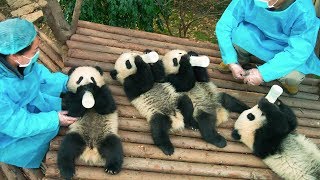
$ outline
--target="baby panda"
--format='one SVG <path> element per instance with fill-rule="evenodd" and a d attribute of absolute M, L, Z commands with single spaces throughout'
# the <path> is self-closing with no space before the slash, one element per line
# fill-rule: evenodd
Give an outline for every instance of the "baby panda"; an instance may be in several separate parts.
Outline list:
<path fill-rule="evenodd" d="M 79 117 L 76 122 L 69 126 L 69 130 L 63 140 L 58 152 L 58 166 L 61 176 L 67 179 L 71 179 L 75 172 L 75 160 L 78 158 L 92 166 L 98 162 L 105 161 L 105 170 L 107 173 L 114 174 L 118 173 L 121 169 L 123 161 L 123 151 L 121 142 L 118 133 L 118 116 L 115 103 L 110 91 L 105 83 L 102 70 L 98 67 L 83 66 L 83 67 L 72 68 L 69 72 L 69 79 L 67 83 L 68 92 L 63 97 L 64 109 L 68 111 L 68 115 L 75 117 Z"/>
<path fill-rule="evenodd" d="M 219 93 L 216 86 L 211 82 L 210 82 L 206 67 L 209 65 L 209 58 L 205 56 L 199 57 L 207 61 L 203 67 L 201 60 L 192 59 L 192 57 L 197 57 L 199 55 L 194 52 L 188 52 L 181 50 L 172 50 L 165 54 L 162 59 L 166 76 L 166 80 L 175 87 L 176 91 L 188 95 L 192 102 L 194 107 L 193 117 L 198 123 L 200 132 L 204 140 L 216 146 L 221 148 L 226 146 L 226 142 L 225 138 L 218 134 L 215 127 L 221 123 L 227 121 L 229 114 L 228 110 L 234 112 L 240 113 L 249 108 L 248 106 L 235 98 L 225 93 Z M 193 60 L 194 66 L 189 62 Z"/>
<path fill-rule="evenodd" d="M 169 131 L 179 130 L 183 129 L 186 125 L 189 125 L 189 121 L 193 119 L 192 115 L 193 109 L 192 102 L 187 96 L 176 93 L 174 88 L 168 83 L 156 83 L 150 67 L 142 58 L 142 56 L 135 53 L 127 53 L 122 53 L 115 63 L 114 69 L 109 73 L 114 80 L 118 80 L 123 85 L 125 93 L 129 100 L 141 115 L 145 117 L 150 125 L 152 137 L 155 144 L 162 150 L 164 154 L 169 155 L 173 154 L 174 148 L 169 138 Z"/>
<path fill-rule="evenodd" d="M 309 141 L 305 136 L 298 134 L 294 131 L 297 125 L 296 116 L 290 108 L 279 100 L 274 104 L 269 102 L 266 98 L 262 98 L 256 106 L 241 113 L 235 124 L 232 136 L 234 139 L 239 140 L 248 146 L 252 150 L 254 155 L 262 159 L 266 165 L 267 165 L 275 172 L 284 179 L 297 180 L 316 180 L 320 179 L 320 152 L 316 145 Z"/>

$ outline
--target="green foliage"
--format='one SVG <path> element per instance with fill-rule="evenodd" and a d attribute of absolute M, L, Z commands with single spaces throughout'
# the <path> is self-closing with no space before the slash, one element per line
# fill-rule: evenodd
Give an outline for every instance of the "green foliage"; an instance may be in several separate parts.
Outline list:
<path fill-rule="evenodd" d="M 83 2 L 81 10 L 80 19 L 93 22 L 110 25 L 136 29 L 136 28 L 147 31 L 154 32 L 154 23 L 158 25 L 161 28 L 162 23 L 159 14 L 160 10 L 158 4 L 153 0 L 83 0 Z M 65 14 L 65 18 L 66 18 L 68 22 L 71 22 L 73 10 L 75 5 L 75 0 L 61 0 L 60 3 Z"/>

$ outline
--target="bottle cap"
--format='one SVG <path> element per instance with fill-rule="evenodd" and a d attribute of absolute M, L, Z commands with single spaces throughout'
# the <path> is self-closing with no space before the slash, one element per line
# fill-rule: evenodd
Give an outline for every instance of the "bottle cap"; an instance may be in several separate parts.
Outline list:
<path fill-rule="evenodd" d="M 159 60 L 159 56 L 157 52 L 153 51 L 151 52 L 150 52 L 146 54 L 141 55 L 142 58 L 144 62 L 149 63 L 154 63 L 158 61 Z"/>
<path fill-rule="evenodd" d="M 84 107 L 88 109 L 93 107 L 95 103 L 94 97 L 93 96 L 91 92 L 88 91 L 87 90 L 83 96 L 82 101 L 83 108 Z"/>
<path fill-rule="evenodd" d="M 192 66 L 207 67 L 208 67 L 210 63 L 210 59 L 206 56 L 191 56 L 190 59 L 190 63 Z"/>
<path fill-rule="evenodd" d="M 265 97 L 270 103 L 274 103 L 277 99 L 283 92 L 283 90 L 280 86 L 276 85 L 273 85 L 270 90 L 266 97 Z"/>

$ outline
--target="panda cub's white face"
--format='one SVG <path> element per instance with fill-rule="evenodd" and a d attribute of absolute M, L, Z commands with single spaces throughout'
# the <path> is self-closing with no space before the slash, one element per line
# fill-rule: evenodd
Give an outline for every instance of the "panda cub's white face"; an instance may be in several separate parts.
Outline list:
<path fill-rule="evenodd" d="M 83 67 L 78 67 L 70 74 L 69 79 L 67 85 L 68 90 L 74 93 L 76 93 L 78 87 L 86 85 L 92 83 L 96 84 L 99 87 L 103 86 L 105 83 L 104 78 L 96 68 L 88 66 L 81 66 Z"/>
<path fill-rule="evenodd" d="M 186 54 L 187 54 L 187 52 L 183 50 L 172 50 L 170 51 L 164 55 L 162 59 L 166 75 L 171 74 L 177 74 L 179 71 L 180 66 L 179 62 L 180 62 L 182 56 Z"/>
<path fill-rule="evenodd" d="M 131 75 L 136 73 L 137 69 L 137 68 L 134 61 L 135 57 L 140 54 L 133 52 L 127 52 L 129 53 L 124 53 L 120 55 L 120 56 L 116 61 L 114 68 L 117 74 L 116 75 L 116 79 L 123 84 L 125 78 Z"/>
<path fill-rule="evenodd" d="M 237 130 L 241 138 L 241 141 L 247 145 L 248 147 L 252 148 L 253 146 L 254 141 L 255 131 L 263 126 L 266 122 L 266 117 L 263 113 L 258 107 L 258 105 L 257 105 L 253 107 L 252 108 L 242 112 L 239 116 L 235 123 L 234 130 Z"/>

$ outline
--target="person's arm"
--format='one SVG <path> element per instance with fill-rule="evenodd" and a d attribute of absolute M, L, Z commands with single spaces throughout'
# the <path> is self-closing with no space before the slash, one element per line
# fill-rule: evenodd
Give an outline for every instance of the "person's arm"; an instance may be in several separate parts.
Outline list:
<path fill-rule="evenodd" d="M 61 92 L 66 92 L 67 90 L 67 89 L 66 85 L 68 80 L 68 76 L 60 72 L 52 73 L 47 69 L 44 65 L 36 63 L 35 66 L 36 69 L 39 75 L 41 84 L 41 91 L 44 92 L 45 92 L 54 96 L 59 96 Z"/>
<path fill-rule="evenodd" d="M 261 66 L 258 67 L 259 71 L 261 74 L 264 81 L 267 82 L 280 78 L 288 74 L 299 67 L 300 65 L 304 64 L 311 55 L 313 53 L 319 29 L 319 21 L 317 21 L 317 18 L 313 17 L 308 14 L 309 16 L 298 18 L 292 28 L 292 30 L 288 42 L 288 46 L 281 52 L 275 55 L 274 58 L 269 61 Z"/>
<path fill-rule="evenodd" d="M 0 94 L 0 132 L 12 137 L 19 138 L 29 137 L 34 135 L 56 131 L 59 127 L 59 122 L 58 113 L 55 111 L 37 113 L 39 114 L 30 113 L 25 109 L 19 107 L 7 97 L 3 94 Z"/>
<path fill-rule="evenodd" d="M 245 5 L 245 0 L 232 0 L 232 1 L 224 12 L 220 19 L 216 25 L 216 34 L 218 41 L 219 46 L 223 62 L 226 64 L 238 63 L 236 50 L 234 49 L 233 44 L 231 39 L 232 31 L 235 27 L 237 27 L 239 23 L 243 21 L 244 17 Z"/>

